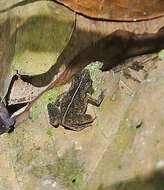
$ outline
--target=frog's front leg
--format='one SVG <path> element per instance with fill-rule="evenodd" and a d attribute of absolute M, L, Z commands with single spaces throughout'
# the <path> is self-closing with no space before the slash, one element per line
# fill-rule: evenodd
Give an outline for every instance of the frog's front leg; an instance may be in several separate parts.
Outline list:
<path fill-rule="evenodd" d="M 104 90 L 101 90 L 101 92 L 98 98 L 98 99 L 93 98 L 91 95 L 87 94 L 86 98 L 87 102 L 91 104 L 96 106 L 100 106 L 100 105 L 103 100 L 105 96 L 104 94 Z"/>

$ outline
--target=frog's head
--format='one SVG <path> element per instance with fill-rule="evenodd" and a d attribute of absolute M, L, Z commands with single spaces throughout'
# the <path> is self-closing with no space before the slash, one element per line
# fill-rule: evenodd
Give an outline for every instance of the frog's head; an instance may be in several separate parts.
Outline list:
<path fill-rule="evenodd" d="M 86 93 L 92 93 L 92 84 L 93 82 L 90 75 L 90 71 L 88 69 L 84 69 L 81 73 L 81 88 L 83 88 Z"/>

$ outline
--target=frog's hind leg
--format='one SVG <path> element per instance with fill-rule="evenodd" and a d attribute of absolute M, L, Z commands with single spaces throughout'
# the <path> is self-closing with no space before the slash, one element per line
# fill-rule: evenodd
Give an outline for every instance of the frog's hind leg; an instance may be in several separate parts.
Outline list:
<path fill-rule="evenodd" d="M 88 114 L 76 114 L 78 115 L 75 115 L 71 118 L 67 119 L 69 120 L 65 120 L 64 125 L 64 127 L 75 131 L 80 131 L 87 127 L 91 126 L 93 122 L 96 118 L 92 118 L 92 116 Z"/>
<path fill-rule="evenodd" d="M 56 127 L 58 127 L 59 123 L 60 118 L 59 120 L 60 112 L 60 111 L 56 105 L 54 104 L 49 103 L 47 106 L 48 113 L 49 117 L 50 124 Z"/>

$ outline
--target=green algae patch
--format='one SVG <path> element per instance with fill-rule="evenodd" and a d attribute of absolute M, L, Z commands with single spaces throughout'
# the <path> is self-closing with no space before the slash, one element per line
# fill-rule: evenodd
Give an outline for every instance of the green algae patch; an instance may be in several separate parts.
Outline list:
<path fill-rule="evenodd" d="M 90 74 L 94 74 L 96 70 L 102 69 L 100 68 L 104 65 L 102 64 L 104 63 L 97 61 L 95 62 L 94 62 L 88 65 L 86 68 L 90 70 L 89 71 L 92 73 Z"/>
<path fill-rule="evenodd" d="M 128 113 L 126 113 L 123 121 L 121 122 L 120 127 L 116 134 L 115 142 L 116 150 L 119 152 L 121 152 L 125 150 L 128 146 L 129 144 L 130 146 L 130 142 L 133 142 L 133 139 L 135 135 L 134 130 L 134 129 L 132 130 L 131 126 L 127 120 L 128 116 L 127 118 Z"/>
<path fill-rule="evenodd" d="M 20 152 L 17 156 L 17 160 L 16 161 L 17 163 L 22 165 L 23 167 L 23 165 L 27 167 L 27 166 L 31 166 L 29 165 L 33 162 L 31 161 L 38 160 L 38 156 L 36 152 L 32 151 L 27 151 L 23 152 L 24 151 Z"/>
<path fill-rule="evenodd" d="M 53 131 L 54 127 L 52 126 L 51 126 L 46 130 L 46 134 L 51 138 L 53 135 Z"/>
<path fill-rule="evenodd" d="M 121 152 L 125 150 L 130 143 L 128 142 L 132 142 L 128 140 L 131 139 L 135 138 L 134 137 L 134 133 L 130 132 L 132 131 L 127 130 L 123 131 L 125 132 L 123 136 L 119 136 L 119 139 L 118 136 L 115 140 L 116 150 L 119 152 Z"/>
<path fill-rule="evenodd" d="M 116 99 L 116 95 L 114 94 L 113 94 L 111 100 L 113 103 Z"/>
<path fill-rule="evenodd" d="M 98 190 L 103 190 L 104 185 L 102 184 L 100 184 L 97 189 Z"/>
<path fill-rule="evenodd" d="M 65 152 L 65 154 L 60 157 L 54 156 L 54 160 L 50 163 L 40 166 L 33 166 L 30 173 L 35 177 L 38 178 L 44 178 L 46 174 L 47 175 L 49 176 L 49 179 L 55 180 L 59 182 L 60 184 L 65 186 L 72 190 L 76 190 L 77 189 L 81 186 L 83 182 L 84 164 L 84 163 L 78 160 L 78 150 L 73 146 L 72 148 Z"/>
<path fill-rule="evenodd" d="M 158 54 L 159 59 L 164 60 L 164 50 L 161 50 Z"/>
<path fill-rule="evenodd" d="M 96 127 L 101 128 L 105 131 L 108 132 L 108 128 L 109 128 L 108 124 L 104 122 L 102 123 L 98 122 L 96 125 Z"/>
<path fill-rule="evenodd" d="M 112 95 L 110 99 L 111 103 L 115 104 L 119 102 L 118 101 L 119 98 L 122 94 L 120 90 L 121 89 L 117 89 L 117 91 L 115 91 Z"/>
<path fill-rule="evenodd" d="M 44 166 L 40 167 L 36 166 L 32 166 L 32 168 L 30 172 L 30 174 L 31 174 L 36 177 L 38 178 L 42 178 L 41 179 L 45 176 L 49 174 L 48 173 L 47 167 L 42 167 Z"/>

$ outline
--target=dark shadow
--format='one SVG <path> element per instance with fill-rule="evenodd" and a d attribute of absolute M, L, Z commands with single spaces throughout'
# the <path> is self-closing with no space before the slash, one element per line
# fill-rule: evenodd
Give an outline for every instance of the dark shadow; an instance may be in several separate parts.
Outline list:
<path fill-rule="evenodd" d="M 46 72 L 42 74 L 33 76 L 22 75 L 21 78 L 23 81 L 28 82 L 37 87 L 41 87 L 46 86 L 53 80 L 54 76 L 58 74 L 59 72 L 60 67 L 63 65 L 68 66 L 68 64 L 72 61 L 74 57 L 78 55 L 81 50 L 84 49 L 96 41 L 96 40 L 101 38 L 105 36 L 100 35 L 100 33 L 83 31 L 78 29 L 76 29 L 73 33 L 70 40 L 59 57 L 55 65 L 54 65 Z M 78 38 L 83 43 L 80 44 Z M 90 43 L 87 42 L 90 41 Z M 89 39 L 91 40 L 88 40 Z"/>
<path fill-rule="evenodd" d="M 144 176 L 139 176 L 133 179 L 125 181 L 121 181 L 116 184 L 106 187 L 102 187 L 105 185 L 101 184 L 97 190 L 164 190 L 164 169 L 161 170 L 159 170 L 155 171 L 148 175 Z"/>

